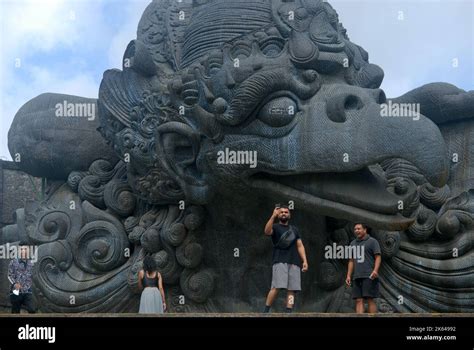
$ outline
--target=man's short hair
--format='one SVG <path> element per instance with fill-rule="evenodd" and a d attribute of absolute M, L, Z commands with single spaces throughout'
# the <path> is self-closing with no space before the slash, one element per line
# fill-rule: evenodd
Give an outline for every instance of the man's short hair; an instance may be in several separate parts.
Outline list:
<path fill-rule="evenodd" d="M 282 205 L 281 204 L 280 209 L 288 209 L 289 211 L 289 209 L 288 205 Z"/>
<path fill-rule="evenodd" d="M 19 247 L 24 246 L 28 246 L 28 243 L 25 241 L 20 241 L 18 244 Z"/>
<path fill-rule="evenodd" d="M 353 227 L 355 227 L 357 225 L 361 225 L 367 232 L 368 234 L 371 230 L 371 229 L 367 224 L 363 223 L 359 223 L 361 222 L 357 223 L 354 223 Z"/>

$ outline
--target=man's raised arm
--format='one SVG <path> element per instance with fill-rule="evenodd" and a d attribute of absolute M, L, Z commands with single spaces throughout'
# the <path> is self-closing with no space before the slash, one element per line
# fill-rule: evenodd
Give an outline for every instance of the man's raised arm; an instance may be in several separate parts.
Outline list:
<path fill-rule="evenodd" d="M 279 208 L 275 208 L 272 215 L 268 221 L 265 226 L 264 233 L 267 236 L 271 236 L 273 233 L 273 227 L 274 221 L 278 216 L 279 212 Z"/>

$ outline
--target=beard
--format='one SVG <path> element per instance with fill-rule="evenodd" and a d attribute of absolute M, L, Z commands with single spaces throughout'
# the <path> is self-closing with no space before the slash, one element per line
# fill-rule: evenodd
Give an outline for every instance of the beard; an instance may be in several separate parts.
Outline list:
<path fill-rule="evenodd" d="M 281 223 L 287 223 L 289 219 L 287 217 L 283 218 L 283 217 L 279 219 Z"/>

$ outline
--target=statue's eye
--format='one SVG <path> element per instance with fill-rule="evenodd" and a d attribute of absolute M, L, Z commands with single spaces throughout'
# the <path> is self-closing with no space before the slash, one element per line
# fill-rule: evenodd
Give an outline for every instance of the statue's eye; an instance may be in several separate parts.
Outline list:
<path fill-rule="evenodd" d="M 250 44 L 244 41 L 237 41 L 231 49 L 230 54 L 233 60 L 234 59 L 244 59 L 250 56 L 252 51 L 252 48 Z"/>
<path fill-rule="evenodd" d="M 297 112 L 297 106 L 296 102 L 292 99 L 288 97 L 280 97 L 272 100 L 264 105 L 260 110 L 257 116 L 258 119 L 272 127 L 282 127 L 289 124 L 294 118 Z"/>
<path fill-rule="evenodd" d="M 260 49 L 265 56 L 270 57 L 277 57 L 282 51 L 285 45 L 285 41 L 283 39 L 272 37 L 270 37 L 260 42 Z"/>
<path fill-rule="evenodd" d="M 128 133 L 125 133 L 123 137 L 123 146 L 127 148 L 129 148 L 133 147 L 134 139 L 132 134 Z"/>

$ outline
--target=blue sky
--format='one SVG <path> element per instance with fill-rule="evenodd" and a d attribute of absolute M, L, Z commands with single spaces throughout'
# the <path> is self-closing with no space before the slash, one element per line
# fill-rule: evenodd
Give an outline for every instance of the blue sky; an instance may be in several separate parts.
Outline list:
<path fill-rule="evenodd" d="M 16 111 L 28 100 L 44 92 L 55 92 L 96 98 L 103 71 L 110 68 L 120 68 L 123 53 L 129 41 L 136 37 L 136 27 L 143 11 L 151 0 L 0 0 L 0 122 L 0 159 L 11 159 L 7 146 L 7 132 Z M 426 83 L 440 81 L 448 82 L 466 90 L 472 90 L 474 85 L 474 0 L 439 0 L 435 1 L 419 0 L 331 0 L 330 2 L 337 11 L 352 41 L 364 47 L 370 53 L 370 61 L 381 66 L 385 72 L 385 79 L 382 86 L 388 97 L 394 97 Z"/>

